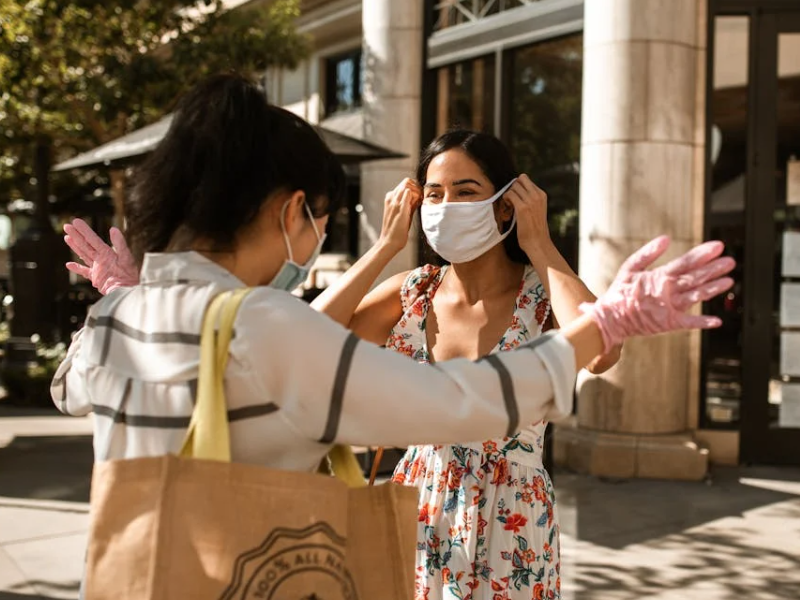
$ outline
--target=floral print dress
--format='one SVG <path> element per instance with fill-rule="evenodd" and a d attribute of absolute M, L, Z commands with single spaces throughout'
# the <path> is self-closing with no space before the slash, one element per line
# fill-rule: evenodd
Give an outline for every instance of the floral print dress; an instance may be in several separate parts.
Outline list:
<path fill-rule="evenodd" d="M 543 439 L 546 423 L 539 422 L 510 437 L 456 445 L 410 447 L 394 472 L 393 481 L 418 488 L 420 493 L 416 563 L 416 600 L 560 600 L 559 534 L 552 483 L 542 464 Z M 433 297 L 447 269 L 428 265 L 411 272 L 400 291 L 405 314 L 392 330 L 387 347 L 424 363 L 431 363 L 425 331 L 427 314 Z M 509 350 L 540 335 L 550 312 L 550 305 L 538 276 L 532 267 L 526 267 L 511 325 L 492 352 Z"/>

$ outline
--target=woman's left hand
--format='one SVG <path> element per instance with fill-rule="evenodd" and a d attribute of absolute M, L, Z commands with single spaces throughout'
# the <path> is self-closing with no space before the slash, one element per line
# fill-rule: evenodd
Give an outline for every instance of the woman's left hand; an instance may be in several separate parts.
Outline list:
<path fill-rule="evenodd" d="M 119 287 L 136 286 L 139 282 L 139 270 L 121 231 L 115 227 L 111 228 L 110 235 L 113 246 L 107 245 L 91 228 L 86 222 L 80 219 L 74 219 L 71 224 L 64 225 L 65 241 L 84 263 L 70 262 L 66 264 L 67 269 L 91 281 L 94 287 L 104 295 Z"/>
<path fill-rule="evenodd" d="M 526 175 L 522 173 L 503 196 L 513 205 L 516 216 L 519 243 L 523 250 L 528 253 L 551 243 L 547 217 L 547 194 L 541 189 Z"/>

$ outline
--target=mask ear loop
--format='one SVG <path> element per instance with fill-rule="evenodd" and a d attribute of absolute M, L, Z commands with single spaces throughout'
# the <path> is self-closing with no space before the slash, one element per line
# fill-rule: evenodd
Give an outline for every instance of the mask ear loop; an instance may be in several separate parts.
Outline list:
<path fill-rule="evenodd" d="M 510 234 L 513 230 L 516 224 L 516 212 L 512 204 L 512 220 L 511 224 L 505 232 L 501 234 L 500 242 L 501 241 L 505 240 Z M 502 188 L 498 194 L 497 200 L 502 199 L 504 195 L 515 181 L 518 179 L 514 178 Z"/>
<path fill-rule="evenodd" d="M 280 223 L 281 229 L 284 239 L 288 254 L 288 259 L 290 262 L 294 262 L 293 258 L 293 254 L 289 237 L 286 229 L 285 222 L 286 211 L 289 203 L 291 202 L 291 199 L 286 201 L 282 208 L 281 213 Z"/>
<path fill-rule="evenodd" d="M 307 202 L 305 202 L 305 208 L 310 220 L 317 239 L 318 244 L 322 240 L 322 236 L 320 234 L 315 222 L 315 218 Z"/>

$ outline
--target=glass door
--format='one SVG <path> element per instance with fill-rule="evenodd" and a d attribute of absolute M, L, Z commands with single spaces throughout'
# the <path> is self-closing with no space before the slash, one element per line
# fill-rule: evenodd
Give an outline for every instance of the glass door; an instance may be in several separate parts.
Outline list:
<path fill-rule="evenodd" d="M 743 313 L 742 348 L 741 461 L 777 464 L 800 464 L 800 17 L 799 13 L 762 13 L 757 15 L 751 29 L 757 44 L 750 44 L 754 90 L 749 96 L 753 104 L 749 121 L 748 186 L 745 211 L 745 300 Z"/>

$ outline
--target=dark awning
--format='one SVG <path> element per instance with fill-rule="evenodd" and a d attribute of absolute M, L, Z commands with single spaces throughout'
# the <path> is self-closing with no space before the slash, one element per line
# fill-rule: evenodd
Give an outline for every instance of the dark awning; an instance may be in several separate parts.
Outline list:
<path fill-rule="evenodd" d="M 135 161 L 154 149 L 165 135 L 171 123 L 172 115 L 168 115 L 161 120 L 54 166 L 52 171 L 61 171 L 98 166 L 122 166 Z M 394 158 L 404 158 L 404 155 L 359 139 L 314 125 L 316 131 L 341 162 L 347 164 Z"/>

